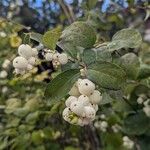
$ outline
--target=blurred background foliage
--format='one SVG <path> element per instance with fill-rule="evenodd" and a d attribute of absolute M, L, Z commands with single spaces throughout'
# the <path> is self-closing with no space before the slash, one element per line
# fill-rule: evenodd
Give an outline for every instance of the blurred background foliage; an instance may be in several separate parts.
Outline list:
<path fill-rule="evenodd" d="M 47 101 L 42 97 L 46 83 L 42 80 L 49 79 L 55 76 L 59 72 L 54 72 L 54 68 L 50 68 L 52 73 L 50 77 L 48 72 L 43 70 L 48 67 L 36 67 L 31 71 L 21 77 L 15 76 L 11 64 L 12 59 L 16 56 L 18 46 L 28 40 L 26 33 L 33 31 L 42 34 L 49 29 L 61 26 L 62 29 L 76 20 L 88 20 L 91 25 L 97 29 L 97 42 L 104 42 L 110 40 L 112 36 L 120 29 L 130 27 L 138 29 L 142 35 L 143 39 L 143 43 L 138 54 L 144 63 L 150 65 L 150 17 L 150 8 L 148 0 L 76 0 L 1 0 L 0 5 L 0 87 L 0 149 L 19 150 L 24 150 L 28 149 L 35 150 L 46 150 L 50 149 L 55 150 L 81 150 L 96 150 L 100 149 L 105 150 L 127 150 L 122 145 L 122 137 L 129 133 L 126 133 L 120 129 L 123 124 L 122 118 L 126 115 L 127 112 L 132 112 L 131 107 L 126 104 L 118 102 L 111 104 L 114 108 L 118 108 L 117 112 L 110 108 L 109 102 L 114 100 L 106 94 L 106 98 L 108 102 L 105 107 L 101 107 L 95 122 L 95 126 L 79 127 L 70 125 L 64 121 L 61 116 L 61 113 L 64 107 L 64 101 L 53 102 L 47 105 Z M 148 129 L 146 135 L 141 132 L 131 134 L 131 139 L 133 139 L 136 144 L 134 149 L 149 150 L 150 146 L 149 140 L 150 130 Z M 127 89 L 127 94 L 130 90 L 133 99 L 137 99 L 136 91 L 140 89 L 132 85 Z M 100 120 L 108 122 L 107 132 L 103 131 L 98 124 Z M 150 85 L 150 80 L 144 80 L 144 87 L 138 87 L 147 92 Z M 30 40 L 31 45 L 36 46 L 39 44 Z M 114 126 L 118 126 L 116 130 L 115 131 Z M 145 119 L 145 120 L 148 124 L 149 120 Z M 40 73 L 36 71 L 42 70 Z"/>

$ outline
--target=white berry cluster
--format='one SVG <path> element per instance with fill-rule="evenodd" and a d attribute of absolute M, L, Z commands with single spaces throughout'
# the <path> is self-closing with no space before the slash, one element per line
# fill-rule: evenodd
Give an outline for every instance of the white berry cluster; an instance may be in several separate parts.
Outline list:
<path fill-rule="evenodd" d="M 134 146 L 134 142 L 133 141 L 128 138 L 130 137 L 124 136 L 123 139 L 123 146 L 128 149 L 133 149 Z"/>
<path fill-rule="evenodd" d="M 44 51 L 46 52 L 44 56 L 47 61 L 52 61 L 53 66 L 57 68 L 60 64 L 63 65 L 67 63 L 68 61 L 68 59 L 67 54 L 63 53 L 54 52 L 50 50 L 46 50 L 48 51 Z"/>
<path fill-rule="evenodd" d="M 15 73 L 18 74 L 24 74 L 27 70 L 31 70 L 35 64 L 37 59 L 38 52 L 36 48 L 32 48 L 27 44 L 23 44 L 19 46 L 18 51 L 19 56 L 16 57 L 13 61 L 13 65 L 15 69 Z"/>
<path fill-rule="evenodd" d="M 98 105 L 100 102 L 102 98 L 101 93 L 97 90 L 95 90 L 95 84 L 89 80 L 87 79 L 78 79 L 78 81 L 74 84 L 69 93 L 70 96 L 68 98 L 65 103 L 66 107 L 63 112 L 63 116 L 64 120 L 70 123 L 82 126 L 87 125 L 92 122 L 95 118 L 96 113 L 98 110 Z"/>

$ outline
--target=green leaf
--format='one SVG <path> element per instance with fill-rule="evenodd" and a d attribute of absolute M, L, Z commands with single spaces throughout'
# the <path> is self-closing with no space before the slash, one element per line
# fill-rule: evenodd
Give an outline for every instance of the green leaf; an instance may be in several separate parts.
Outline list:
<path fill-rule="evenodd" d="M 42 43 L 42 41 L 43 35 L 38 33 L 32 32 L 30 34 L 30 38 L 33 40 L 38 41 L 36 42 Z"/>
<path fill-rule="evenodd" d="M 120 67 L 114 64 L 107 62 L 97 62 L 97 63 L 90 65 L 87 71 L 87 77 L 91 80 L 97 84 L 101 87 L 111 89 L 120 89 L 121 85 L 125 80 L 125 77 L 126 75 L 123 69 Z"/>
<path fill-rule="evenodd" d="M 70 54 L 74 53 L 73 57 L 77 52 L 75 51 L 77 51 L 77 47 L 90 48 L 95 44 L 96 38 L 96 34 L 93 28 L 90 26 L 85 22 L 75 22 L 72 24 L 63 31 L 59 41 L 58 44 L 63 50 Z"/>
<path fill-rule="evenodd" d="M 56 28 L 54 29 L 53 29 L 49 31 L 48 31 L 43 35 L 43 39 L 42 40 L 44 45 L 52 50 L 55 50 L 56 44 L 61 34 L 60 28 Z"/>
<path fill-rule="evenodd" d="M 86 49 L 88 50 L 84 50 L 83 54 L 82 59 L 83 62 L 88 65 L 95 62 L 96 60 L 96 53 L 91 49 Z"/>
<path fill-rule="evenodd" d="M 110 95 L 105 92 L 105 93 L 102 94 L 102 100 L 100 101 L 100 105 L 104 105 L 112 102 L 113 101 L 115 100 L 111 98 Z"/>
<path fill-rule="evenodd" d="M 123 129 L 126 134 L 133 135 L 140 135 L 144 133 L 145 133 L 145 132 L 150 126 L 150 121 L 148 117 L 147 118 L 143 112 L 138 112 L 140 113 L 133 114 L 126 117 L 124 121 L 124 129 Z"/>
<path fill-rule="evenodd" d="M 136 79 L 137 78 L 140 66 L 140 63 L 138 57 L 133 53 L 128 53 L 124 55 L 123 55 L 120 60 L 121 60 L 121 65 L 125 70 L 128 77 L 132 79 Z"/>
<path fill-rule="evenodd" d="M 112 51 L 117 50 L 123 48 L 137 48 L 141 45 L 142 39 L 141 35 L 140 34 L 137 30 L 128 28 L 126 29 L 124 29 L 117 32 L 112 38 L 112 43 L 111 41 L 108 45 L 109 50 Z"/>
<path fill-rule="evenodd" d="M 50 82 L 47 86 L 45 93 L 45 97 L 48 98 L 52 100 L 59 100 L 64 97 L 64 96 L 68 94 L 68 93 L 75 81 L 79 78 L 80 74 L 78 69 L 72 69 L 68 70 L 60 74 Z"/>
<path fill-rule="evenodd" d="M 107 47 L 106 46 L 102 46 L 104 47 L 101 47 L 94 49 L 96 54 L 96 60 L 99 61 L 104 61 L 111 62 L 112 60 L 111 52 L 109 52 Z"/>

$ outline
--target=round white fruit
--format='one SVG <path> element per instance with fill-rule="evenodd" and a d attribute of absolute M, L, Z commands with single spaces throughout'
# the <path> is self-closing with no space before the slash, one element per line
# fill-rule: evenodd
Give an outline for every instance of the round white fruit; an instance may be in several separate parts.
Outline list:
<path fill-rule="evenodd" d="M 27 65 L 27 70 L 29 70 L 33 69 L 33 66 L 30 64 Z"/>
<path fill-rule="evenodd" d="M 36 58 L 35 57 L 31 57 L 28 59 L 28 63 L 32 65 L 35 65 L 36 61 Z"/>
<path fill-rule="evenodd" d="M 13 64 L 14 68 L 23 69 L 25 69 L 27 67 L 28 63 L 28 61 L 23 57 L 19 56 L 17 57 L 13 60 Z"/>
<path fill-rule="evenodd" d="M 73 96 L 72 96 L 68 97 L 69 98 L 65 101 L 65 105 L 68 107 L 70 107 L 71 103 L 75 102 L 76 100 L 77 102 L 77 98 Z"/>
<path fill-rule="evenodd" d="M 53 59 L 58 61 L 59 55 L 60 55 L 57 51 L 54 55 L 53 53 Z"/>
<path fill-rule="evenodd" d="M 77 82 L 76 83 L 77 87 L 79 87 L 82 80 L 82 79 L 79 78 Z"/>
<path fill-rule="evenodd" d="M 84 106 L 82 105 L 83 104 L 78 101 L 74 101 L 76 102 L 72 102 L 70 106 L 71 111 L 75 113 L 75 114 L 79 116 L 83 116 L 84 112 Z"/>
<path fill-rule="evenodd" d="M 63 111 L 62 115 L 65 121 L 70 121 L 69 115 L 71 114 L 71 110 L 70 112 L 69 108 L 65 108 Z"/>
<path fill-rule="evenodd" d="M 61 54 L 59 54 L 58 59 L 61 65 L 62 64 L 63 65 L 67 63 L 68 61 L 68 59 L 67 54 L 63 53 Z"/>
<path fill-rule="evenodd" d="M 25 74 L 25 70 L 15 68 L 15 73 L 17 74 L 21 74 L 21 75 Z"/>
<path fill-rule="evenodd" d="M 32 48 L 27 44 L 23 44 L 19 46 L 18 50 L 18 54 L 21 56 L 27 58 L 25 59 L 29 59 L 32 55 Z"/>
<path fill-rule="evenodd" d="M 45 55 L 45 59 L 48 61 L 52 61 L 53 57 L 53 53 L 46 53 Z"/>
<path fill-rule="evenodd" d="M 102 98 L 101 94 L 98 90 L 94 90 L 94 91 L 89 97 L 91 103 L 95 104 L 99 104 Z"/>
<path fill-rule="evenodd" d="M 38 55 L 38 50 L 36 48 L 32 48 L 32 56 L 34 56 L 34 57 Z"/>
<path fill-rule="evenodd" d="M 80 94 L 80 93 L 77 86 L 76 85 L 75 83 L 69 92 L 69 95 L 73 96 L 77 96 L 77 98 Z"/>
<path fill-rule="evenodd" d="M 84 107 L 85 115 L 86 117 L 92 119 L 92 120 L 96 118 L 95 117 L 96 112 L 94 108 L 90 106 L 86 106 Z"/>
<path fill-rule="evenodd" d="M 98 105 L 96 104 L 91 104 L 91 105 L 95 110 L 97 113 L 98 109 Z"/>
<path fill-rule="evenodd" d="M 89 96 L 90 95 L 94 92 L 95 88 L 95 84 L 89 80 L 87 79 L 83 79 L 79 84 L 78 89 L 79 87 L 79 91 L 81 94 Z"/>
<path fill-rule="evenodd" d="M 88 106 L 90 103 L 89 98 L 87 96 L 83 95 L 81 95 L 80 97 L 79 95 L 78 101 L 80 101 L 81 102 L 83 106 Z"/>

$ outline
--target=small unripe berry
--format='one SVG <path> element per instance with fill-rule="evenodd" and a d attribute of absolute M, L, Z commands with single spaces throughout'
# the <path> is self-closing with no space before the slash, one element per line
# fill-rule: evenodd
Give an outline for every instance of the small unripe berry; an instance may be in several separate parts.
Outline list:
<path fill-rule="evenodd" d="M 90 106 L 86 106 L 84 107 L 85 115 L 86 117 L 92 119 L 92 120 L 96 118 L 95 117 L 96 112 L 94 108 Z"/>
<path fill-rule="evenodd" d="M 79 91 L 81 94 L 89 96 L 90 94 L 94 92 L 95 88 L 95 84 L 89 80 L 87 79 L 83 79 L 79 84 L 79 88 L 78 86 L 79 90 Z"/>
<path fill-rule="evenodd" d="M 77 96 L 77 98 L 80 94 L 80 93 L 76 85 L 75 83 L 69 92 L 69 95 L 73 96 Z"/>
<path fill-rule="evenodd" d="M 29 59 L 32 55 L 32 51 L 31 47 L 27 44 L 23 44 L 19 46 L 18 50 L 18 54 L 21 56 L 27 58 L 25 59 Z"/>
<path fill-rule="evenodd" d="M 79 116 L 83 116 L 84 110 L 84 106 L 82 105 L 83 104 L 78 101 L 74 101 L 76 102 L 72 102 L 70 106 L 71 111 L 75 113 L 75 114 Z"/>
<path fill-rule="evenodd" d="M 63 53 L 61 54 L 59 54 L 58 58 L 59 62 L 63 65 L 67 63 L 68 61 L 68 59 L 67 54 Z"/>
<path fill-rule="evenodd" d="M 17 57 L 13 60 L 13 64 L 14 68 L 21 69 L 26 69 L 27 65 L 28 65 L 28 61 L 23 57 L 19 56 Z"/>
<path fill-rule="evenodd" d="M 36 62 L 36 58 L 35 57 L 31 57 L 28 59 L 28 63 L 31 65 L 35 65 Z"/>
<path fill-rule="evenodd" d="M 87 96 L 83 95 L 82 95 L 78 98 L 78 102 L 79 100 L 84 106 L 88 106 L 90 103 L 89 98 Z"/>
<path fill-rule="evenodd" d="M 99 104 L 102 98 L 101 94 L 98 90 L 94 90 L 94 91 L 89 97 L 91 103 L 95 104 Z"/>
<path fill-rule="evenodd" d="M 48 61 L 52 61 L 53 57 L 53 53 L 46 53 L 45 55 L 45 59 Z"/>
<path fill-rule="evenodd" d="M 68 97 L 69 98 L 65 101 L 65 105 L 68 107 L 70 107 L 71 103 L 75 102 L 76 100 L 77 102 L 77 98 L 73 96 L 72 96 Z"/>

